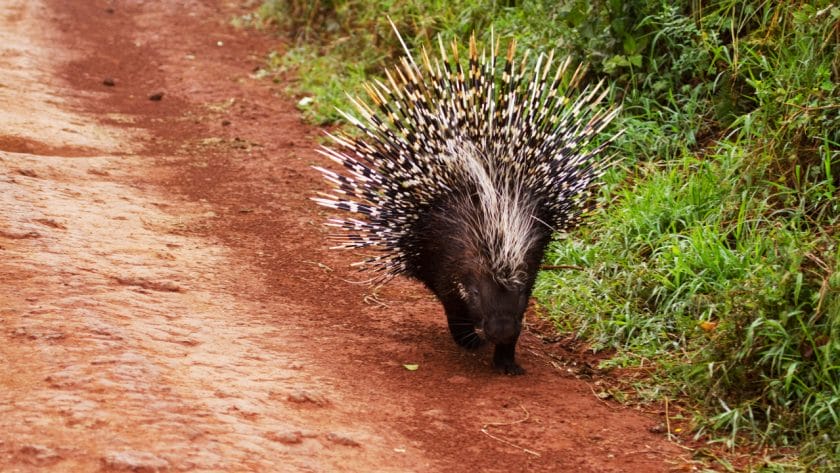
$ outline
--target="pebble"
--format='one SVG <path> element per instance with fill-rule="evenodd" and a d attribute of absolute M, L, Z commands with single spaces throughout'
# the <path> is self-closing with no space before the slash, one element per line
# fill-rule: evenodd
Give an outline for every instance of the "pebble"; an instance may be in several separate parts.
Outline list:
<path fill-rule="evenodd" d="M 137 473 L 157 473 L 169 469 L 169 462 L 149 452 L 128 450 L 125 451 L 106 454 L 101 460 L 104 467 L 119 471 L 129 471 Z"/>
<path fill-rule="evenodd" d="M 326 435 L 326 439 L 330 441 L 339 445 L 349 446 L 354 447 L 361 447 L 361 444 L 357 441 L 344 434 L 332 432 Z"/>
<path fill-rule="evenodd" d="M 665 424 L 659 423 L 648 428 L 649 432 L 657 434 L 666 433 L 667 429 Z"/>
<path fill-rule="evenodd" d="M 322 395 L 318 393 L 313 392 L 304 390 L 298 390 L 288 394 L 287 399 L 288 401 L 298 403 L 311 403 L 319 406 L 323 406 L 327 404 L 327 399 Z"/>
<path fill-rule="evenodd" d="M 52 449 L 44 445 L 36 444 L 32 444 L 30 445 L 26 445 L 20 448 L 19 452 L 26 462 L 33 465 L 44 466 L 54 463 L 62 459 L 63 458 Z"/>
<path fill-rule="evenodd" d="M 303 433 L 300 431 L 288 431 L 284 432 L 269 432 L 264 436 L 270 440 L 289 445 L 302 443 L 303 439 Z"/>

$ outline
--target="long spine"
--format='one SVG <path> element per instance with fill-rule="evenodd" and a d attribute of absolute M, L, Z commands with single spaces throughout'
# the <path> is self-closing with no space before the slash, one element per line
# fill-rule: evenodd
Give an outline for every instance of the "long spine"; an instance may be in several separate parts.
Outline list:
<path fill-rule="evenodd" d="M 460 60 L 458 43 L 452 41 L 450 54 L 439 39 L 440 57 L 431 58 L 424 48 L 418 61 L 406 50 L 406 56 L 385 74 L 385 81 L 375 81 L 365 86 L 372 107 L 359 98 L 351 98 L 357 114 L 341 113 L 361 131 L 360 139 L 329 135 L 334 146 L 321 148 L 319 152 L 347 169 L 343 173 L 316 166 L 332 187 L 332 192 L 313 198 L 319 204 L 359 216 L 329 219 L 328 224 L 341 230 L 333 236 L 339 248 L 373 248 L 377 253 L 358 264 L 377 272 L 381 280 L 409 271 L 416 248 L 415 222 L 427 212 L 453 212 L 453 223 L 470 226 L 467 232 L 489 256 L 488 267 L 502 278 L 517 278 L 517 266 L 533 240 L 533 229 L 540 224 L 558 231 L 575 225 L 591 192 L 610 160 L 602 157 L 607 145 L 621 133 L 592 144 L 619 110 L 598 108 L 608 92 L 601 82 L 577 92 L 586 68 L 579 66 L 569 75 L 571 59 L 555 60 L 554 52 L 537 57 L 533 70 L 528 71 L 527 52 L 517 59 L 515 41 L 508 46 L 501 75 L 496 71 L 499 46 L 491 40 L 489 54 L 479 49 L 474 37 L 470 38 L 466 64 Z M 442 202 L 449 202 L 450 208 L 440 208 Z"/>

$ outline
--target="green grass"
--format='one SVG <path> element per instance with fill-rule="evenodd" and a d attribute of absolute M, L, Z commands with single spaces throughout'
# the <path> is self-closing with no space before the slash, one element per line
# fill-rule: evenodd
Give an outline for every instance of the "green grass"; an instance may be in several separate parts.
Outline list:
<path fill-rule="evenodd" d="M 375 76 L 402 53 L 386 17 L 392 18 L 413 50 L 440 34 L 465 40 L 474 29 L 486 43 L 492 29 L 497 37 L 515 37 L 522 47 L 543 51 L 556 47 L 591 64 L 591 78 L 607 77 L 613 82 L 613 100 L 624 102 L 617 126 L 627 129 L 613 148 L 623 159 L 621 167 L 609 173 L 599 198 L 605 206 L 590 217 L 589 224 L 571 235 L 558 235 L 546 257 L 546 264 L 579 266 L 581 270 L 544 271 L 534 293 L 561 331 L 575 333 L 597 350 L 614 349 L 606 366 L 654 365 L 654 375 L 639 391 L 663 393 L 695 409 L 696 433 L 713 442 L 791 447 L 793 454 L 754 470 L 777 471 L 840 471 L 840 150 L 840 8 L 826 1 L 792 2 L 717 0 L 713 2 L 641 0 L 494 1 L 468 0 L 453 6 L 446 2 L 337 0 L 316 2 L 266 1 L 258 17 L 290 35 L 294 47 L 271 60 L 274 67 L 295 69 L 298 80 L 293 92 L 315 99 L 304 112 L 315 124 L 339 121 L 335 108 L 349 109 L 344 92 L 360 93 L 361 82 Z"/>
<path fill-rule="evenodd" d="M 749 188 L 740 181 L 744 157 L 729 153 L 707 156 L 701 161 L 688 155 L 675 166 L 642 168 L 640 180 L 610 196 L 613 205 L 576 236 L 554 242 L 546 263 L 583 267 L 584 271 L 554 271 L 541 273 L 536 292 L 559 326 L 589 339 L 595 348 L 617 348 L 616 362 L 631 364 L 653 359 L 672 380 L 673 394 L 687 394 L 703 405 L 710 416 L 703 431 L 713 428 L 728 435 L 719 438 L 731 445 L 744 433 L 763 443 L 793 444 L 808 438 L 821 443 L 828 434 L 836 456 L 840 414 L 840 307 L 837 295 L 840 279 L 834 271 L 840 261 L 837 238 L 809 225 L 797 210 L 787 209 L 787 218 L 772 218 L 781 212 L 772 202 L 779 188 L 768 184 Z"/>
<path fill-rule="evenodd" d="M 351 105 L 347 97 L 347 92 L 355 89 L 366 80 L 367 74 L 363 68 L 357 64 L 351 63 L 347 65 L 337 62 L 334 58 L 320 54 L 312 47 L 302 45 L 291 48 L 282 55 L 275 53 L 270 54 L 263 75 L 293 71 L 295 79 L 291 92 L 301 97 L 297 105 L 308 122 L 320 125 L 329 125 L 340 121 L 342 117 L 338 110 L 350 110 Z"/>

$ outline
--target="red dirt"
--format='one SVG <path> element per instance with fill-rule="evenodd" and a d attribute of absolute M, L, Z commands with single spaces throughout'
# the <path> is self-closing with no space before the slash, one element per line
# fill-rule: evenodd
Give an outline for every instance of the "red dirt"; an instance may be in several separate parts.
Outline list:
<path fill-rule="evenodd" d="M 248 11 L 234 2 L 45 1 L 13 0 L 0 9 L 0 80 L 0 249 L 0 471 L 75 471 L 508 471 L 655 472 L 691 470 L 682 449 L 648 430 L 662 419 L 597 399 L 590 385 L 556 366 L 539 336 L 525 332 L 518 356 L 527 374 L 518 378 L 493 373 L 488 350 L 466 353 L 450 341 L 441 307 L 423 287 L 405 280 L 394 281 L 373 298 L 366 286 L 346 282 L 363 278 L 347 268 L 354 255 L 327 250 L 322 212 L 307 199 L 324 185 L 309 165 L 323 162 L 313 150 L 322 131 L 303 124 L 282 84 L 251 77 L 267 52 L 282 45 L 270 35 L 230 28 L 230 19 Z"/>

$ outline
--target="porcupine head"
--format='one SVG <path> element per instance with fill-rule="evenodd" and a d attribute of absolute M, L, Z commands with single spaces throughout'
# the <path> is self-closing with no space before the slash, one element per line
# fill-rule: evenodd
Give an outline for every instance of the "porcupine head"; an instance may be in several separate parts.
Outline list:
<path fill-rule="evenodd" d="M 622 132 L 591 146 L 591 142 L 617 114 L 619 109 L 605 110 L 598 106 L 607 93 L 600 84 L 575 91 L 586 70 L 580 66 L 568 75 L 570 59 L 555 61 L 554 54 L 540 55 L 531 69 L 525 56 L 517 65 L 512 40 L 499 78 L 493 41 L 489 53 L 479 52 L 473 37 L 466 67 L 459 58 L 459 46 L 453 42 L 451 60 L 440 40 L 440 58 L 431 59 L 424 49 L 421 68 L 408 51 L 399 66 L 385 72 L 387 79 L 369 84 L 366 89 L 374 107 L 351 97 L 359 116 L 342 112 L 345 118 L 360 130 L 359 137 L 330 136 L 334 144 L 318 151 L 345 169 L 343 173 L 315 166 L 333 186 L 332 192 L 313 198 L 318 204 L 354 215 L 346 218 L 331 218 L 327 224 L 341 230 L 333 236 L 338 242 L 337 248 L 372 249 L 378 252 L 357 264 L 378 274 L 373 280 L 381 282 L 400 274 L 420 280 L 442 301 L 452 337 L 462 347 L 474 348 L 483 344 L 477 329 L 495 346 L 493 365 L 506 374 L 523 374 L 514 356 L 524 314 L 540 262 L 552 231 L 574 227 L 609 159 L 599 160 L 606 146 Z"/>

